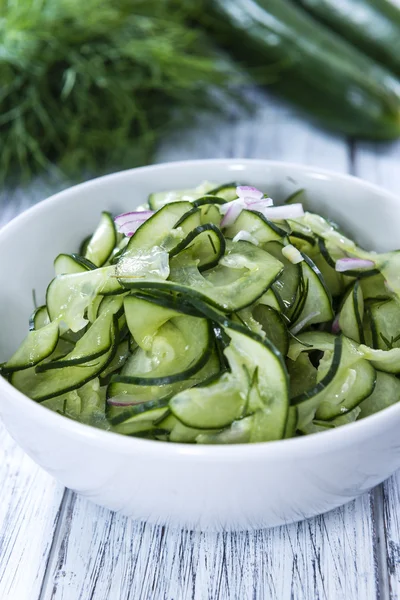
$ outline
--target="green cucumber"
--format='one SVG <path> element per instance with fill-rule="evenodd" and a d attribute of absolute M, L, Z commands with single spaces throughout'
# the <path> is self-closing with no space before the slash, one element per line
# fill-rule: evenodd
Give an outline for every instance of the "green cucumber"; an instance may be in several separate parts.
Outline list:
<path fill-rule="evenodd" d="M 262 69 L 267 76 L 271 78 L 271 69 L 275 69 L 276 75 L 269 87 L 306 110 L 315 118 L 336 131 L 352 136 L 376 139 L 390 139 L 400 136 L 400 95 L 398 81 L 378 64 L 316 21 L 293 3 L 280 0 L 210 0 L 206 10 L 201 17 L 218 42 L 251 69 Z"/>
<path fill-rule="evenodd" d="M 117 243 L 117 235 L 114 221 L 110 213 L 105 211 L 102 214 L 100 222 L 93 234 L 87 242 L 85 249 L 84 257 L 99 267 L 103 266 L 110 257 Z"/>
<path fill-rule="evenodd" d="M 381 63 L 391 70 L 400 77 L 400 6 L 396 0 L 295 0 L 323 23 L 336 32 L 373 59 Z"/>

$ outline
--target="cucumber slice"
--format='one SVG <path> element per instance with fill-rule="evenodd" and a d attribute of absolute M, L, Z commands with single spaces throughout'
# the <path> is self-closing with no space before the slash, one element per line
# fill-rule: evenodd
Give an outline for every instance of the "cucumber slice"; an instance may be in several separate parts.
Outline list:
<path fill-rule="evenodd" d="M 116 371 L 119 371 L 123 366 L 130 355 L 129 340 L 126 339 L 118 344 L 115 355 L 113 359 L 106 368 L 102 371 L 100 381 L 101 385 L 108 385 L 109 381 L 109 376 Z"/>
<path fill-rule="evenodd" d="M 155 430 L 159 428 L 158 422 L 168 411 L 166 404 L 163 400 L 158 402 L 149 402 L 147 405 L 143 404 L 138 405 L 134 414 L 124 421 L 120 423 L 116 424 L 111 427 L 112 431 L 126 435 L 134 435 L 140 432 Z"/>
<path fill-rule="evenodd" d="M 246 405 L 246 395 L 245 391 L 241 389 L 235 377 L 230 373 L 225 373 L 215 382 L 207 386 L 199 388 L 194 388 L 181 392 L 173 397 L 170 401 L 169 406 L 171 411 L 178 420 L 188 427 L 200 430 L 203 429 L 219 429 L 229 425 L 241 416 Z"/>
<path fill-rule="evenodd" d="M 205 387 L 187 390 L 173 397 L 170 401 L 171 412 L 187 426 L 199 429 L 218 429 L 229 425 L 247 412 L 254 413 L 250 437 L 251 442 L 265 441 L 282 438 L 285 430 L 288 410 L 287 372 L 281 357 L 274 347 L 260 337 L 238 325 L 232 323 L 224 329 L 231 339 L 230 345 L 224 350 L 231 369 L 231 373 L 225 373 L 215 382 Z"/>
<path fill-rule="evenodd" d="M 2 370 L 9 372 L 30 368 L 37 364 L 52 354 L 56 347 L 59 337 L 59 330 L 57 322 L 51 322 L 38 329 L 30 331 L 24 341 L 10 359 L 2 366 Z"/>
<path fill-rule="evenodd" d="M 42 305 L 34 310 L 29 320 L 29 329 L 30 331 L 39 329 L 50 323 L 50 320 L 46 305 Z"/>
<path fill-rule="evenodd" d="M 106 407 L 107 417 L 112 425 L 118 424 L 123 422 L 136 414 L 137 408 L 142 404 L 150 402 L 166 401 L 166 405 L 170 397 L 184 389 L 193 386 L 198 385 L 217 375 L 220 370 L 220 363 L 217 355 L 213 350 L 205 366 L 194 375 L 185 380 L 166 385 L 156 386 L 150 386 L 130 385 L 111 382 L 107 389 L 107 398 L 120 405 L 113 406 L 108 403 Z"/>
<path fill-rule="evenodd" d="M 186 212 L 175 224 L 174 228 L 181 228 L 184 234 L 187 235 L 194 229 L 202 224 L 201 215 L 201 208 L 194 207 Z"/>
<path fill-rule="evenodd" d="M 400 374 L 400 348 L 396 348 L 387 351 L 383 350 L 376 350 L 364 345 L 360 345 L 359 350 L 363 355 L 365 359 L 369 360 L 374 367 L 378 370 L 394 374 Z"/>
<path fill-rule="evenodd" d="M 274 292 L 275 284 L 273 284 L 271 288 L 260 297 L 257 302 L 258 304 L 263 305 L 269 306 L 279 312 L 281 312 L 282 308 L 282 306 L 278 300 L 277 297 L 276 293 Z"/>
<path fill-rule="evenodd" d="M 282 240 L 282 238 L 286 236 L 286 232 L 270 221 L 259 212 L 243 209 L 233 224 L 225 230 L 226 237 L 233 239 L 239 231 L 245 231 L 249 233 L 261 244 L 276 240 Z"/>
<path fill-rule="evenodd" d="M 103 355 L 109 349 L 112 342 L 110 329 L 114 314 L 112 311 L 102 313 L 88 329 L 84 335 L 77 342 L 73 350 L 68 354 L 62 358 L 42 363 L 36 368 L 36 372 L 38 373 L 53 369 L 60 369 L 74 365 L 79 365 L 93 360 Z"/>
<path fill-rule="evenodd" d="M 109 266 L 90 271 L 66 275 L 60 275 L 53 279 L 47 289 L 46 296 L 46 303 L 51 321 L 57 320 L 63 322 L 66 326 L 74 332 L 77 332 L 87 325 L 88 321 L 84 316 L 85 312 L 90 304 L 98 294 L 123 291 L 115 275 L 115 266 Z"/>
<path fill-rule="evenodd" d="M 332 305 L 332 298 L 319 270 L 310 258 L 303 254 L 304 261 L 300 263 L 302 270 L 304 281 L 308 283 L 306 300 L 298 316 L 292 318 L 292 324 L 297 333 L 298 331 L 296 326 L 300 326 L 303 323 L 310 327 L 311 324 L 322 323 L 332 320 L 334 316 Z"/>
<path fill-rule="evenodd" d="M 148 198 L 148 202 L 150 209 L 157 211 L 158 210 L 167 204 L 173 203 L 179 201 L 192 202 L 210 192 L 214 191 L 215 183 L 206 181 L 195 188 L 191 189 L 172 190 L 150 194 Z"/>
<path fill-rule="evenodd" d="M 181 228 L 174 229 L 176 224 L 193 206 L 188 202 L 183 201 L 170 203 L 162 208 L 140 226 L 132 237 L 118 261 L 116 267 L 116 274 L 124 285 L 134 280 L 149 278 L 157 280 L 166 280 L 169 275 L 169 252 L 185 237 Z"/>
<path fill-rule="evenodd" d="M 323 337 L 319 348 L 325 352 L 324 357 L 319 363 L 316 385 L 291 400 L 292 405 L 297 405 L 299 412 L 299 426 L 301 430 L 316 418 L 320 420 L 331 420 L 350 411 L 371 394 L 374 388 L 376 376 L 375 371 L 358 350 L 357 346 L 349 339 L 343 336 L 335 338 L 333 353 L 327 346 Z"/>
<path fill-rule="evenodd" d="M 277 349 L 283 356 L 286 356 L 289 346 L 289 337 L 286 325 L 282 317 L 279 312 L 270 307 L 260 304 L 253 309 L 253 316 L 260 324 L 267 338 Z"/>
<path fill-rule="evenodd" d="M 288 412 L 288 417 L 286 425 L 285 432 L 283 437 L 286 439 L 294 437 L 296 433 L 298 420 L 298 408 L 295 406 L 290 406 Z"/>
<path fill-rule="evenodd" d="M 302 273 L 300 264 L 293 264 L 282 254 L 283 244 L 275 241 L 265 245 L 264 249 L 270 254 L 279 260 L 283 264 L 284 268 L 276 282 L 272 285 L 272 289 L 276 296 L 279 298 L 282 309 L 286 311 L 293 306 L 296 298 L 296 293 L 300 284 L 301 273 Z"/>
<path fill-rule="evenodd" d="M 85 250 L 84 257 L 99 267 L 103 266 L 110 257 L 117 243 L 117 234 L 113 218 L 109 212 L 103 211 L 100 222 L 94 233 L 88 241 Z"/>
<path fill-rule="evenodd" d="M 182 316 L 181 313 L 174 309 L 147 300 L 134 295 L 124 298 L 124 308 L 128 327 L 132 336 L 138 345 L 145 351 L 151 351 L 154 339 L 158 331 L 162 326 L 173 318 Z"/>
<path fill-rule="evenodd" d="M 210 223 L 214 224 L 219 227 L 222 219 L 221 214 L 218 208 L 215 204 L 205 204 L 200 206 L 201 216 L 201 224 L 205 224 Z"/>
<path fill-rule="evenodd" d="M 112 321 L 110 329 L 110 348 L 100 357 L 91 361 L 77 365 L 65 367 L 59 370 L 49 370 L 42 373 L 37 373 L 34 367 L 13 373 L 11 380 L 12 385 L 27 395 L 34 400 L 39 402 L 68 392 L 79 388 L 85 383 L 98 376 L 106 367 L 113 358 L 116 350 L 116 323 Z"/>
<path fill-rule="evenodd" d="M 389 292 L 385 285 L 385 279 L 381 273 L 368 277 L 362 278 L 360 281 L 360 285 L 362 290 L 363 296 L 365 300 L 372 299 L 377 299 L 384 300 L 389 298 Z"/>
<path fill-rule="evenodd" d="M 125 383 L 130 385 L 153 386 L 170 384 L 187 379 L 199 371 L 207 362 L 211 353 L 213 340 L 211 325 L 204 319 L 186 316 L 180 316 L 172 319 L 161 327 L 153 338 L 150 352 L 146 353 L 139 347 L 123 368 L 123 374 L 113 376 L 112 381 L 116 383 Z"/>
<path fill-rule="evenodd" d="M 393 404 L 394 404 L 400 400 L 400 380 L 394 376 L 384 372 L 376 371 L 376 385 L 371 395 L 360 404 L 360 408 L 361 410 L 358 418 L 361 419 L 376 413 Z"/>
<path fill-rule="evenodd" d="M 195 298 L 202 299 L 227 312 L 237 311 L 251 304 L 264 293 L 282 270 L 282 264 L 264 251 L 247 242 L 242 242 L 233 243 L 228 241 L 225 255 L 218 266 L 201 274 L 195 263 L 187 263 L 186 259 L 179 256 L 175 257 L 171 260 L 170 281 L 161 281 L 157 279 L 129 280 L 122 280 L 123 285 L 128 289 L 148 289 L 182 293 L 189 299 Z"/>
<path fill-rule="evenodd" d="M 243 184 L 236 182 L 230 182 L 232 183 L 227 183 L 219 185 L 220 186 L 215 187 L 208 192 L 206 192 L 210 195 L 214 195 L 224 199 L 227 202 L 231 201 L 237 198 L 237 193 L 236 188 Z"/>
<path fill-rule="evenodd" d="M 340 312 L 339 323 L 340 328 L 344 335 L 354 340 L 358 343 L 364 343 L 365 339 L 364 338 L 363 321 L 364 317 L 364 302 L 362 290 L 358 280 L 350 290 Z"/>
<path fill-rule="evenodd" d="M 59 254 L 56 258 L 54 262 L 54 266 L 56 275 L 79 273 L 85 272 L 96 268 L 96 265 L 92 263 L 84 258 L 76 254 Z"/>
<path fill-rule="evenodd" d="M 187 261 L 196 261 L 197 267 L 200 272 L 216 266 L 224 254 L 226 247 L 225 239 L 221 231 L 216 225 L 209 223 L 210 224 L 201 225 L 192 231 L 168 253 L 170 258 L 178 255 L 182 253 L 181 257 L 187 257 Z"/>
<path fill-rule="evenodd" d="M 370 317 L 372 321 L 372 327 L 374 334 L 374 345 L 376 349 L 389 350 L 400 347 L 400 305 L 398 301 L 394 300 L 387 300 L 382 302 L 375 302 L 370 305 Z"/>

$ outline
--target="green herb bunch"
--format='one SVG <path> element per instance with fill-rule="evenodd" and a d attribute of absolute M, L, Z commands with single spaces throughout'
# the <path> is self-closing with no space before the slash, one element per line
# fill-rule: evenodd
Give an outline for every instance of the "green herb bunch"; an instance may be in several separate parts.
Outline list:
<path fill-rule="evenodd" d="M 225 67 L 210 54 L 206 40 L 187 23 L 193 16 L 192 8 L 198 11 L 199 3 L 165 0 L 0 0 L 0 178 L 19 177 L 29 178 L 32 173 L 56 164 L 68 175 L 79 178 L 84 171 L 98 172 L 137 165 L 148 161 L 155 142 L 176 117 L 191 116 L 208 101 L 210 88 L 224 85 Z"/>

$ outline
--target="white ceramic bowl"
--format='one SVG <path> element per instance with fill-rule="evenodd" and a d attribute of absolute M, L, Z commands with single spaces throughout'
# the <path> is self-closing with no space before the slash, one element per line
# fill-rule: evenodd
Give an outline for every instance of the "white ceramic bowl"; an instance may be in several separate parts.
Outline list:
<path fill-rule="evenodd" d="M 249 529 L 276 525 L 310 517 L 334 508 L 360 495 L 392 474 L 400 465 L 400 403 L 374 416 L 329 432 L 288 440 L 261 444 L 229 446 L 195 446 L 142 440 L 102 431 L 71 421 L 41 406 L 20 393 L 0 377 L 0 411 L 9 433 L 35 461 L 65 485 L 99 504 L 137 519 L 201 529 Z M 301 166 L 257 160 L 205 160 L 160 165 L 127 171 L 105 177 L 71 188 L 31 208 L 0 231 L 0 363 L 14 351 L 27 332 L 27 320 L 32 308 L 32 289 L 36 289 L 41 301 L 52 274 L 52 262 L 57 253 L 76 251 L 82 238 L 93 230 L 103 209 L 116 213 L 130 210 L 143 201 L 149 192 L 196 185 L 204 179 L 220 182 L 241 180 L 262 188 L 278 200 L 299 187 L 305 188 L 310 206 L 344 225 L 364 245 L 379 251 L 400 247 L 400 202 L 393 195 L 358 179 Z"/>

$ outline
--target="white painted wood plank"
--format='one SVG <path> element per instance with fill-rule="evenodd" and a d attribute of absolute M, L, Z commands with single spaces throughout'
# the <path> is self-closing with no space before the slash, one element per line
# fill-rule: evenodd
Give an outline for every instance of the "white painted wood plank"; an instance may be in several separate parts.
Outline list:
<path fill-rule="evenodd" d="M 383 500 L 382 513 L 384 521 L 382 531 L 382 542 L 387 554 L 387 572 L 389 580 L 390 599 L 395 600 L 400 600 L 400 471 L 383 484 Z M 389 144 L 358 143 L 356 147 L 355 158 L 355 174 L 383 186 L 398 195 L 400 200 L 400 141 Z"/>
<path fill-rule="evenodd" d="M 63 492 L 63 487 L 32 462 L 17 446 L 0 423 L 0 599 L 5 600 L 34 600 L 38 598 L 49 554 Z"/>
<path fill-rule="evenodd" d="M 119 598 L 139 600 L 212 600 L 216 599 L 337 600 L 375 599 L 377 595 L 374 548 L 374 525 L 371 506 L 371 496 L 367 495 L 329 514 L 300 524 L 252 533 L 228 534 L 209 534 L 175 531 L 136 523 L 89 504 L 86 500 L 69 494 L 64 518 L 55 541 L 41 600 L 75 600 Z M 237 117 L 225 121 L 203 116 L 193 128 L 183 134 L 179 131 L 159 150 L 157 161 L 227 156 L 265 158 L 302 162 L 343 171 L 349 171 L 349 152 L 344 141 L 312 127 L 287 108 L 256 93 L 254 97 L 257 103 L 256 114 Z"/>
<path fill-rule="evenodd" d="M 374 566 L 372 554 L 362 550 L 372 548 L 373 534 L 369 521 L 361 516 L 370 512 L 368 495 L 324 516 L 294 525 L 249 533 L 233 533 L 210 534 L 170 530 L 138 523 L 96 507 L 84 499 L 70 493 L 66 518 L 61 529 L 57 550 L 52 556 L 48 581 L 41 600 L 87 600 L 102 600 L 122 598 L 132 600 L 157 600 L 161 599 L 182 600 L 243 600 L 250 598 L 273 600 L 343 600 L 374 599 L 376 595 Z"/>

